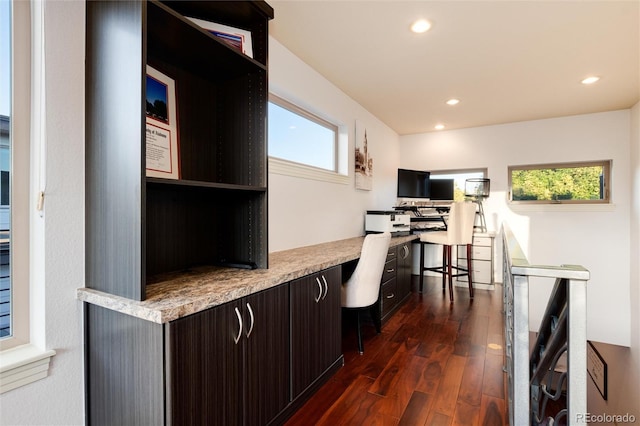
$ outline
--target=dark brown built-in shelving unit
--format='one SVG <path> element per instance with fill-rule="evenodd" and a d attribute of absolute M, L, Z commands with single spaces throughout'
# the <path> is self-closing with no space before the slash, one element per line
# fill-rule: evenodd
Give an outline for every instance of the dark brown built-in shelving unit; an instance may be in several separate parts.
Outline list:
<path fill-rule="evenodd" d="M 144 300 L 146 283 L 155 275 L 202 265 L 243 262 L 261 268 L 268 267 L 267 212 L 266 124 L 268 90 L 267 57 L 268 20 L 273 17 L 273 10 L 265 2 L 211 1 L 91 1 L 87 1 L 86 87 L 86 286 L 136 300 Z M 180 181 L 147 177 L 145 171 L 145 79 L 147 64 L 175 80 L 177 99 Z M 236 51 L 189 20 L 187 16 L 211 21 L 252 31 L 253 59 Z"/>

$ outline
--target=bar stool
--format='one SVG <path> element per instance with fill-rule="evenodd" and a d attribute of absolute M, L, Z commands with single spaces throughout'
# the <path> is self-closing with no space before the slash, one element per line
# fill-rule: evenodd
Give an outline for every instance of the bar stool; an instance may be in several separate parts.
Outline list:
<path fill-rule="evenodd" d="M 423 289 L 424 271 L 432 271 L 442 274 L 442 284 L 444 292 L 447 278 L 449 283 L 450 301 L 453 302 L 453 277 L 468 276 L 470 298 L 473 298 L 472 269 L 471 249 L 473 240 L 473 234 L 476 211 L 476 204 L 469 202 L 454 202 L 451 206 L 448 218 L 447 230 L 443 231 L 425 232 L 420 235 L 420 266 L 419 289 L 421 293 Z M 443 245 L 443 258 L 441 266 L 429 267 L 424 267 L 424 244 L 426 243 Z M 452 246 L 466 245 L 467 268 L 457 265 L 453 265 L 452 252 Z"/>

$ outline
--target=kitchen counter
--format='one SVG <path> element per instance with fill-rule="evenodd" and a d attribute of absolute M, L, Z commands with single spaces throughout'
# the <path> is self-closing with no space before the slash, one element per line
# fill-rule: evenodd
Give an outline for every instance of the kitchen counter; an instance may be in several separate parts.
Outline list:
<path fill-rule="evenodd" d="M 153 282 L 146 285 L 146 301 L 137 301 L 88 288 L 77 289 L 77 298 L 82 301 L 156 323 L 166 323 L 204 310 L 334 266 L 349 262 L 359 258 L 364 236 L 330 242 L 271 253 L 269 253 L 269 268 L 252 270 L 209 266 L 194 268 L 153 278 Z M 416 235 L 392 237 L 391 242 L 392 247 L 417 239 Z"/>

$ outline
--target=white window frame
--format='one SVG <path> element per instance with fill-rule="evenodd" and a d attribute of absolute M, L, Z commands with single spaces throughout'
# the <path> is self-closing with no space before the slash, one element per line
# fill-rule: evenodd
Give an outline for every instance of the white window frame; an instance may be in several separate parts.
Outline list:
<path fill-rule="evenodd" d="M 35 342 L 35 335 L 39 334 L 42 324 L 36 324 L 32 319 L 30 289 L 31 285 L 30 268 L 30 254 L 32 210 L 37 201 L 31 199 L 32 189 L 32 151 L 33 135 L 39 133 L 35 127 L 43 125 L 38 118 L 43 114 L 31 106 L 44 104 L 39 94 L 44 89 L 41 83 L 44 79 L 44 58 L 41 27 L 37 23 L 43 21 L 39 18 L 44 12 L 42 3 L 27 1 L 13 1 L 12 6 L 12 80 L 11 84 L 12 96 L 10 136 L 12 141 L 11 152 L 11 188 L 10 192 L 11 220 L 11 306 L 12 336 L 0 340 L 0 394 L 47 377 L 51 358 L 56 351 L 44 349 Z"/>
<path fill-rule="evenodd" d="M 325 169 L 269 155 L 268 160 L 269 172 L 289 176 L 340 184 L 349 184 L 349 179 L 347 168 L 346 148 L 348 138 L 346 128 L 321 117 L 273 93 L 269 93 L 269 102 L 273 103 L 322 126 L 330 129 L 334 131 L 336 136 L 334 143 L 334 170 Z"/>

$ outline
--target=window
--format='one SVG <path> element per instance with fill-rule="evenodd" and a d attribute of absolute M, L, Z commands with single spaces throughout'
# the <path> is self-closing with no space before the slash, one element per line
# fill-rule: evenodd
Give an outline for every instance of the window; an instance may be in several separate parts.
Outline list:
<path fill-rule="evenodd" d="M 270 170 L 276 172 L 283 170 L 283 166 L 292 170 L 289 166 L 297 167 L 299 172 L 285 173 L 298 176 L 309 177 L 309 173 L 319 172 L 318 176 L 323 176 L 323 172 L 335 175 L 340 174 L 344 167 L 339 164 L 340 146 L 341 135 L 339 126 L 328 121 L 281 98 L 271 94 L 269 103 L 268 146 L 270 161 Z"/>
<path fill-rule="evenodd" d="M 487 175 L 487 169 L 466 169 L 464 170 L 454 170 L 432 171 L 431 170 L 430 179 L 454 179 L 454 201 L 465 201 L 465 183 L 467 179 L 474 178 L 485 178 Z"/>
<path fill-rule="evenodd" d="M 0 338 L 12 336 L 11 319 L 11 313 L 10 242 L 10 187 L 11 165 L 11 135 L 10 131 L 11 113 L 11 13 L 11 2 L 0 2 L 0 95 L 0 222 Z"/>
<path fill-rule="evenodd" d="M 512 166 L 508 167 L 508 173 L 510 193 L 510 201 L 521 203 L 546 204 L 560 204 L 564 203 L 577 204 L 610 203 L 610 192 L 609 188 L 611 160 L 589 162 Z"/>
<path fill-rule="evenodd" d="M 32 47 L 31 13 L 41 18 L 43 13 L 43 5 L 37 2 L 21 1 L 0 1 L 0 113 L 3 117 L 0 165 L 2 169 L 0 176 L 0 207 L 4 209 L 0 222 L 2 229 L 7 228 L 2 237 L 2 262 L 9 263 L 3 272 L 10 271 L 10 276 L 3 283 L 10 282 L 9 291 L 2 292 L 3 308 L 8 315 L 6 321 L 9 325 L 6 336 L 0 338 L 0 369 L 2 376 L 0 383 L 0 394 L 47 377 L 51 359 L 56 352 L 39 347 L 31 339 L 31 329 L 37 336 L 44 328 L 37 309 L 30 309 L 30 265 L 29 258 L 30 240 L 29 225 L 31 214 L 29 209 L 31 164 L 30 153 L 31 101 L 32 75 L 41 77 L 32 80 L 42 81 L 43 57 L 42 32 L 38 31 L 37 46 Z M 41 96 L 33 102 L 40 107 Z M 43 88 L 34 84 L 40 95 Z M 34 19 L 36 26 L 44 20 Z M 31 68 L 33 54 L 35 68 Z"/>

